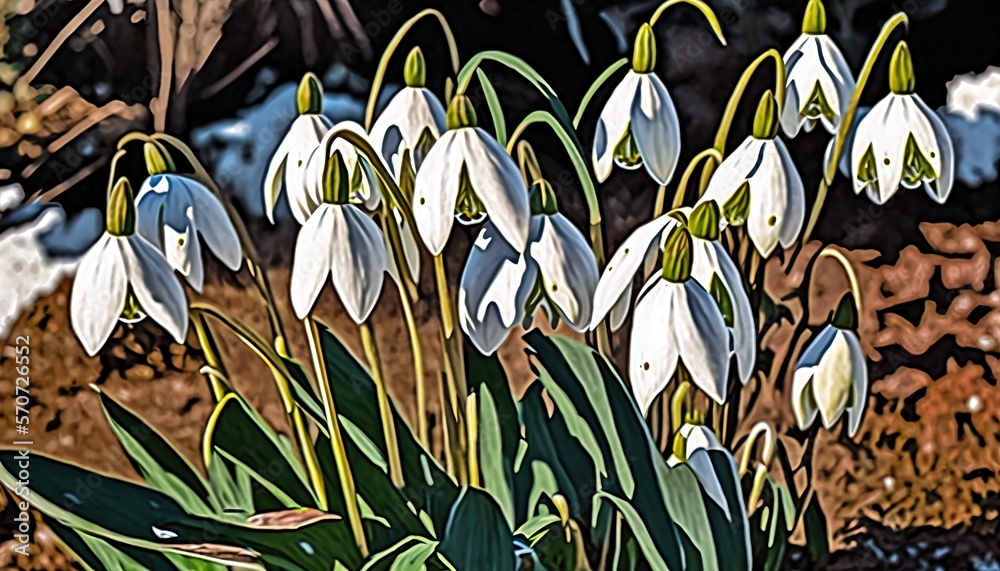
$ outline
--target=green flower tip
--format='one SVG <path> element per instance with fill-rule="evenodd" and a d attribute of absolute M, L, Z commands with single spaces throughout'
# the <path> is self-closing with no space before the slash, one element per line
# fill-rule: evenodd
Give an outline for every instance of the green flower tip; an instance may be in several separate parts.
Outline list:
<path fill-rule="evenodd" d="M 742 226 L 746 221 L 749 215 L 750 195 L 750 188 L 748 180 L 744 182 L 737 190 L 722 206 L 722 213 L 730 225 L 737 226 Z"/>
<path fill-rule="evenodd" d="M 319 114 L 322 112 L 323 100 L 323 89 L 318 77 L 313 72 L 307 72 L 300 82 L 297 93 L 297 104 L 299 115 L 312 114 Z"/>
<path fill-rule="evenodd" d="M 754 121 L 753 132 L 753 136 L 758 139 L 772 139 L 777 135 L 778 127 L 778 109 L 777 102 L 772 92 L 769 89 L 762 97 L 758 106 Z"/>
<path fill-rule="evenodd" d="M 707 240 L 716 240 L 719 236 L 719 230 L 721 214 L 718 204 L 713 200 L 709 200 L 696 206 L 691 213 L 688 225 L 692 235 L 700 239 Z"/>
<path fill-rule="evenodd" d="M 462 94 L 457 94 L 451 101 L 448 108 L 446 116 L 446 126 L 450 130 L 466 127 L 477 127 L 477 118 L 476 113 L 469 98 Z"/>
<path fill-rule="evenodd" d="M 690 279 L 692 268 L 692 241 L 690 232 L 686 227 L 680 226 L 673 230 L 667 239 L 663 253 L 662 278 L 674 283 L 682 283 Z"/>
<path fill-rule="evenodd" d="M 149 176 L 153 176 L 176 171 L 175 166 L 170 155 L 165 148 L 159 142 L 151 141 L 144 143 L 143 152 L 147 170 Z"/>
<path fill-rule="evenodd" d="M 912 58 L 906 41 L 900 41 L 893 54 L 890 64 L 890 75 L 889 82 L 892 93 L 896 95 L 908 95 L 915 92 L 915 79 Z"/>
<path fill-rule="evenodd" d="M 810 0 L 807 6 L 803 20 L 802 29 L 802 34 L 815 35 L 821 35 L 825 34 L 826 28 L 826 13 L 825 8 L 821 0 Z"/>
<path fill-rule="evenodd" d="M 831 324 L 838 329 L 854 331 L 857 329 L 858 323 L 857 307 L 852 293 L 847 293 L 841 300 L 831 320 Z"/>
<path fill-rule="evenodd" d="M 108 199 L 107 210 L 107 232 L 114 236 L 129 236 L 135 233 L 136 216 L 133 190 L 127 178 L 121 176 L 115 184 Z"/>
<path fill-rule="evenodd" d="M 636 73 L 650 73 L 654 70 L 656 61 L 656 46 L 655 37 L 652 28 L 648 23 L 644 23 L 640 28 L 637 34 L 635 42 L 632 65 L 633 69 Z"/>
<path fill-rule="evenodd" d="M 404 80 L 407 86 L 411 88 L 424 88 L 426 79 L 425 61 L 420 48 L 416 47 L 411 50 L 406 60 L 404 68 Z"/>
<path fill-rule="evenodd" d="M 555 192 L 548 180 L 541 179 L 534 182 L 529 191 L 529 198 L 531 214 L 536 215 L 542 214 L 547 215 L 555 215 L 558 211 L 558 207 Z"/>
<path fill-rule="evenodd" d="M 340 151 L 336 150 L 328 158 L 325 165 L 323 175 L 323 202 L 331 204 L 344 204 L 348 202 L 350 194 L 350 179 L 345 162 Z"/>

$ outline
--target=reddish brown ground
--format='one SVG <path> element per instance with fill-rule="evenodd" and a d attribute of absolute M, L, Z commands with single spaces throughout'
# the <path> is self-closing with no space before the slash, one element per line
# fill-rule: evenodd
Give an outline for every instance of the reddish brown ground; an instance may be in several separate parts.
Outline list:
<path fill-rule="evenodd" d="M 816 489 L 834 531 L 865 523 L 863 535 L 837 542 L 856 549 L 835 556 L 830 568 L 865 567 L 864 542 L 872 538 L 884 550 L 895 543 L 900 551 L 913 542 L 978 545 L 974 535 L 943 535 L 943 527 L 996 532 L 1000 461 L 1000 390 L 994 386 L 1000 362 L 995 355 L 1000 344 L 1000 289 L 996 281 L 995 241 L 1000 243 L 1000 223 L 976 226 L 922 225 L 925 247 L 908 246 L 893 262 L 882 261 L 874 251 L 847 251 L 861 279 L 864 303 L 861 330 L 873 380 L 863 427 L 854 439 L 822 431 L 815 451 Z M 59 456 L 98 470 L 130 477 L 136 477 L 104 420 L 92 383 L 139 413 L 197 463 L 201 435 L 212 404 L 197 351 L 165 342 L 149 324 L 118 332 L 101 357 L 87 358 L 66 325 L 68 282 L 22 317 L 12 334 L 31 336 L 33 450 Z M 388 282 L 374 319 L 393 398 L 412 417 L 414 404 L 409 343 L 393 285 Z M 282 425 L 280 402 L 269 373 L 250 351 L 231 335 L 219 335 L 228 369 L 239 390 L 276 425 Z M 262 306 L 245 275 L 208 284 L 203 298 L 265 332 L 267 325 Z M 760 387 L 760 395 L 747 424 L 766 418 L 783 430 L 792 421 L 786 391 L 773 371 Z M 817 267 L 811 309 L 812 325 L 819 326 L 847 285 L 834 262 Z M 18 569 L 61 569 L 67 566 L 44 527 L 35 538 L 40 554 L 30 562 L 14 557 L 9 543 L 0 547 L 0 566 Z M 432 292 L 426 285 L 416 312 L 420 320 L 427 378 L 433 383 L 440 377 Z M 13 441 L 13 352 L 8 345 L 0 357 L 0 443 Z M 785 276 L 777 260 L 767 267 L 767 284 L 776 299 L 793 289 L 802 278 L 802 270 L 816 248 L 813 244 L 800 255 L 790 276 Z M 359 338 L 330 291 L 319 304 L 316 314 L 335 328 L 354 351 L 360 351 Z M 500 352 L 516 393 L 532 378 L 516 335 Z M 794 324 L 785 323 L 764 339 L 780 363 Z M 291 313 L 285 313 L 294 355 L 306 355 L 303 336 Z M 287 308 L 287 269 L 270 272 L 280 306 Z M 796 320 L 802 313 L 796 301 L 788 306 Z M 436 399 L 428 407 L 436 413 Z M 786 442 L 795 453 L 797 443 Z"/>

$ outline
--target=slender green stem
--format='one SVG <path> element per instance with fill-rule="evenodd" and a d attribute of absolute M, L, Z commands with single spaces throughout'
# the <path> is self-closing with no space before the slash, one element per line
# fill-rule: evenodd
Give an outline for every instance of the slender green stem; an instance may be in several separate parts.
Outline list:
<path fill-rule="evenodd" d="M 323 511 L 328 511 L 328 503 L 325 483 L 312 440 L 300 410 L 297 406 L 293 411 L 292 418 L 297 439 L 299 442 L 309 478 L 316 496 L 320 503 L 319 507 Z"/>
<path fill-rule="evenodd" d="M 376 388 L 379 412 L 386 446 L 387 459 L 390 478 L 396 487 L 401 488 L 405 485 L 403 477 L 394 418 L 392 412 L 391 405 L 386 388 L 376 338 L 372 326 L 368 320 L 359 324 L 362 342 Z"/>
<path fill-rule="evenodd" d="M 863 91 L 871 75 L 878 58 L 895 29 L 901 25 L 908 27 L 909 22 L 906 13 L 898 12 L 884 24 L 878 37 L 870 50 L 857 82 L 856 87 L 841 119 L 833 145 L 833 151 L 830 155 L 830 160 L 825 166 L 824 179 L 820 185 L 818 194 L 810 215 L 809 220 L 802 237 L 802 244 L 807 243 L 817 222 L 828 192 L 828 188 L 836 175 L 837 169 L 853 122 L 856 115 Z"/>
<path fill-rule="evenodd" d="M 717 37 L 723 45 L 727 44 L 719 22 L 713 10 L 706 3 L 701 0 L 667 0 L 661 4 L 653 14 L 649 20 L 650 26 L 654 26 L 662 14 L 669 8 L 677 4 L 686 3 L 695 7 L 701 11 L 705 16 Z"/>
<path fill-rule="evenodd" d="M 698 153 L 690 162 L 683 173 L 676 190 L 672 205 L 672 208 L 676 209 L 683 205 L 684 200 L 690 180 L 699 163 L 703 160 L 709 161 L 715 166 L 722 162 L 722 153 L 714 148 L 710 148 Z M 703 189 L 699 189 L 699 198 L 703 193 Z"/>
<path fill-rule="evenodd" d="M 437 10 L 428 8 L 421 11 L 404 23 L 394 36 L 383 53 L 378 65 L 366 107 L 365 124 L 366 131 L 370 130 L 378 97 L 390 59 L 406 35 L 419 20 L 427 16 L 434 16 L 439 22 L 448 44 L 451 61 L 454 73 L 458 73 L 460 63 L 457 45 L 452 30 L 445 17 Z"/>
<path fill-rule="evenodd" d="M 426 380 L 424 370 L 424 362 L 421 342 L 412 304 L 404 288 L 400 286 L 399 291 L 407 329 L 410 338 L 414 372 L 414 381 L 415 391 L 418 439 L 426 450 L 430 450 L 430 439 L 427 406 Z"/>
<path fill-rule="evenodd" d="M 628 58 L 621 58 L 612 64 L 593 82 L 584 96 L 573 119 L 573 127 L 578 128 L 588 105 L 601 86 L 619 69 L 628 63 Z"/>
<path fill-rule="evenodd" d="M 443 254 L 434 256 L 435 276 L 441 313 L 442 329 L 446 338 L 451 338 L 454 332 L 455 320 L 453 312 L 454 310 L 450 297 Z"/>
<path fill-rule="evenodd" d="M 506 146 L 507 140 L 506 126 L 501 106 L 496 91 L 486 75 L 481 69 L 477 69 L 476 73 L 483 89 L 484 95 L 493 120 L 497 140 L 501 146 Z"/>
<path fill-rule="evenodd" d="M 468 390 L 465 372 L 461 330 L 457 328 L 454 316 L 454 308 L 451 298 L 445 269 L 443 255 L 434 256 L 435 266 L 435 276 L 441 310 L 442 340 L 445 375 L 447 383 L 446 397 L 448 410 L 442 413 L 448 418 L 444 426 L 450 431 L 447 441 L 451 447 L 450 456 L 452 463 L 450 467 L 460 483 L 467 483 L 469 475 L 466 453 L 467 448 L 466 415 L 465 407 Z"/>
<path fill-rule="evenodd" d="M 191 321 L 194 327 L 196 335 L 207 365 L 215 371 L 207 375 L 209 379 L 215 401 L 218 402 L 228 391 L 225 379 L 226 371 L 219 355 L 218 348 L 202 314 L 192 311 Z"/>
<path fill-rule="evenodd" d="M 332 451 L 337 469 L 347 512 L 346 517 L 350 525 L 354 539 L 363 556 L 368 556 L 368 549 L 357 499 L 356 489 L 345 448 L 334 398 L 328 376 L 316 323 L 312 318 L 308 316 L 303 320 L 316 376 L 324 405 Z"/>
<path fill-rule="evenodd" d="M 769 49 L 753 61 L 744 72 L 738 82 L 736 87 L 727 104 L 714 143 L 714 148 L 719 154 L 724 156 L 729 133 L 739 105 L 751 79 L 756 71 L 763 62 L 769 58 L 773 60 L 775 67 L 775 98 L 778 104 L 778 117 L 785 99 L 785 85 L 786 79 L 784 63 L 781 54 L 773 49 Z M 702 172 L 700 188 L 703 192 L 715 168 L 711 163 L 707 163 Z"/>
<path fill-rule="evenodd" d="M 478 440 L 478 420 L 477 397 L 476 393 L 470 393 L 466 400 L 466 411 L 467 429 L 469 485 L 473 487 L 480 487 L 480 480 Z"/>

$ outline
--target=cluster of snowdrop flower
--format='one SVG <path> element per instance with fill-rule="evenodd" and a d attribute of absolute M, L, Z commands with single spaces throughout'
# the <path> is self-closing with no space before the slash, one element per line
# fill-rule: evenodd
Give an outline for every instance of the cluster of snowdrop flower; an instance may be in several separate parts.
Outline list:
<path fill-rule="evenodd" d="M 409 54 L 404 69 L 405 86 L 395 94 L 370 128 L 350 120 L 334 124 L 322 115 L 322 88 L 314 74 L 303 78 L 297 95 L 298 115 L 272 157 L 263 185 L 267 216 L 274 222 L 279 197 L 284 194 L 299 228 L 290 278 L 290 300 L 296 316 L 307 321 L 326 284 L 330 281 L 348 315 L 366 331 L 388 272 L 404 292 L 419 281 L 421 246 L 434 258 L 446 342 L 458 327 L 481 354 L 492 355 L 519 325 L 528 328 L 540 308 L 554 328 L 559 322 L 598 341 L 623 326 L 634 303 L 626 372 L 638 407 L 644 416 L 672 383 L 689 382 L 721 407 L 756 374 L 761 309 L 750 287 L 762 287 L 764 261 L 805 241 L 807 202 L 802 178 L 784 142 L 821 126 L 833 136 L 823 168 L 823 182 L 806 234 L 814 224 L 837 163 L 844 157 L 855 190 L 882 204 L 899 189 L 924 185 L 934 200 L 942 203 L 951 191 L 954 159 L 951 141 L 941 122 L 916 95 L 913 66 L 906 43 L 899 42 L 890 61 L 889 95 L 857 122 L 857 103 L 882 45 L 899 21 L 889 22 L 858 80 L 826 30 L 826 15 L 821 0 L 809 0 L 801 35 L 783 57 L 776 56 L 778 84 L 761 96 L 748 137 L 726 154 L 727 122 L 704 170 L 697 200 L 684 207 L 684 192 L 697 158 L 679 183 L 674 207 L 635 229 L 601 268 L 603 242 L 586 236 L 560 210 L 556 192 L 540 173 L 523 169 L 495 135 L 483 128 L 469 98 L 459 89 L 445 105 L 426 86 L 425 62 L 419 48 Z M 99 351 L 119 321 L 132 322 L 149 316 L 181 343 L 187 334 L 188 312 L 180 275 L 198 292 L 204 283 L 202 244 L 231 271 L 239 270 L 246 249 L 220 197 L 197 178 L 177 173 L 166 147 L 152 140 L 143 146 L 149 175 L 134 198 L 128 180 L 117 181 L 108 197 L 107 232 L 83 259 L 71 297 L 72 326 L 89 354 Z M 630 69 L 611 92 L 597 120 L 590 157 L 593 179 L 606 182 L 615 167 L 644 170 L 662 188 L 673 181 L 681 151 L 680 119 L 664 83 L 656 76 L 655 16 L 638 29 Z M 857 433 L 866 402 L 867 374 L 854 318 L 845 310 L 813 340 L 795 364 L 791 401 L 798 428 L 808 430 L 818 415 L 828 430 L 846 413 L 849 434 Z M 479 226 L 458 281 L 454 309 L 441 259 L 456 223 Z M 727 436 L 689 425 L 681 433 L 687 443 L 713 449 Z M 461 343 L 449 360 L 452 376 L 462 375 Z M 670 462 L 684 462 L 693 452 L 680 447 Z M 612 360 L 608 345 L 599 348 Z"/>

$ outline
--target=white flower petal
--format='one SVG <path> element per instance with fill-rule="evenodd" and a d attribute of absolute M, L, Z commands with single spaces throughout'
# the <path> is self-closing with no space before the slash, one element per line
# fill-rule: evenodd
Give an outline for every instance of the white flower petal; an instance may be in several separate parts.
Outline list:
<path fill-rule="evenodd" d="M 743 384 L 747 383 L 754 370 L 757 349 L 756 328 L 752 308 L 738 269 L 726 250 L 718 242 L 695 239 L 692 272 L 692 277 L 700 283 L 706 290 L 710 291 L 713 276 L 717 276 L 726 289 L 734 309 L 733 324 L 734 343 L 740 380 Z"/>
<path fill-rule="evenodd" d="M 941 118 L 924 103 L 920 97 L 914 94 L 912 97 L 922 119 L 926 120 L 926 125 L 920 118 L 915 122 L 922 127 L 914 130 L 914 135 L 921 151 L 930 162 L 938 176 L 937 180 L 929 183 L 928 195 L 940 204 L 944 203 L 950 194 L 954 180 L 954 147 L 952 139 Z"/>
<path fill-rule="evenodd" d="M 676 305 L 669 322 L 679 346 L 680 357 L 691 376 L 693 383 L 717 402 L 721 404 L 726 400 L 729 377 L 729 364 L 732 353 L 732 345 L 731 334 L 715 301 L 707 291 L 694 280 L 688 280 L 678 292 L 674 300 Z"/>
<path fill-rule="evenodd" d="M 804 193 L 801 180 L 780 138 L 765 142 L 761 150 L 760 159 L 757 165 L 748 177 L 750 184 L 750 211 L 747 223 L 750 237 L 762 257 L 767 258 L 783 238 L 792 238 L 785 241 L 790 245 L 795 241 L 801 228 L 804 216 Z"/>
<path fill-rule="evenodd" d="M 132 235 L 118 241 L 128 280 L 143 312 L 164 328 L 174 339 L 177 343 L 183 343 L 186 336 L 188 323 L 187 304 L 183 288 L 173 273 L 167 259 L 151 244 L 139 235 Z"/>
<path fill-rule="evenodd" d="M 868 373 L 864 353 L 859 340 L 853 331 L 844 331 L 844 336 L 848 344 L 851 358 L 851 379 L 852 383 L 851 396 L 847 409 L 848 421 L 848 434 L 852 437 L 856 434 L 860 426 L 863 415 L 868 403 Z"/>
<path fill-rule="evenodd" d="M 767 141 L 747 137 L 718 167 L 714 172 L 704 193 L 697 204 L 713 200 L 722 206 L 726 203 L 747 179 L 750 173 L 754 172 L 762 160 Z"/>
<path fill-rule="evenodd" d="M 425 88 L 415 88 L 405 87 L 394 96 L 372 127 L 371 138 L 374 147 L 381 155 L 385 163 L 391 167 L 393 174 L 397 175 L 394 158 L 400 156 L 404 149 L 413 149 L 425 129 L 429 129 L 434 138 L 438 139 L 445 130 L 445 110 L 433 92 Z M 415 157 L 414 169 L 419 172 L 419 157 Z"/>
<path fill-rule="evenodd" d="M 295 201 L 295 196 L 305 191 L 305 163 L 324 135 L 331 128 L 331 122 L 323 115 L 306 114 L 298 116 L 293 122 L 272 158 L 264 180 L 264 195 L 266 212 L 270 221 L 274 221 L 273 211 L 282 187 L 288 191 L 290 205 Z"/>
<path fill-rule="evenodd" d="M 856 192 L 866 190 L 871 200 L 879 204 L 883 204 L 896 193 L 901 182 L 905 146 L 909 132 L 904 106 L 899 96 L 889 95 L 874 106 L 868 114 L 859 121 L 851 148 L 851 170 Z M 858 173 L 862 159 L 870 148 L 872 150 L 878 179 L 874 184 L 861 181 L 858 177 Z"/>
<path fill-rule="evenodd" d="M 589 244 L 580 231 L 561 214 L 532 216 L 532 240 L 529 246 L 529 255 L 538 265 L 546 295 L 556 304 L 565 321 L 574 331 L 583 332 L 590 326 L 593 309 L 593 300 L 599 277 L 595 258 Z"/>
<path fill-rule="evenodd" d="M 356 323 L 362 323 L 368 318 L 381 293 L 386 267 L 386 252 L 382 234 L 377 224 L 357 207 L 349 205 L 329 205 L 333 222 L 329 246 L 332 250 L 332 278 L 333 284 L 348 313 Z"/>
<path fill-rule="evenodd" d="M 310 313 L 332 269 L 332 242 L 334 218 L 331 205 L 325 205 L 315 212 L 300 229 L 296 243 L 290 281 L 290 299 L 297 318 L 302 319 Z"/>
<path fill-rule="evenodd" d="M 72 288 L 70 302 L 70 324 L 88 355 L 95 355 L 111 335 L 124 308 L 127 288 L 127 279 L 124 264 L 116 241 L 120 240 L 105 233 L 88 251 L 83 257 L 78 267 Z"/>
<path fill-rule="evenodd" d="M 642 265 L 649 251 L 659 247 L 661 235 L 679 223 L 675 218 L 663 215 L 637 228 L 621 245 L 608 262 L 597 286 L 595 294 L 592 327 L 596 327 L 620 302 L 626 290 L 631 291 L 631 286 L 636 274 Z M 627 313 L 628 303 L 627 297 L 624 303 L 624 313 Z M 623 313 L 618 321 L 624 319 Z"/>
<path fill-rule="evenodd" d="M 636 94 L 640 76 L 630 69 L 613 91 L 602 110 L 597 123 L 592 156 L 595 174 L 599 182 L 604 182 L 610 174 L 614 163 L 614 154 L 615 148 L 627 131 L 630 119 L 631 108 Z"/>
<path fill-rule="evenodd" d="M 667 185 L 671 180 L 679 160 L 681 141 L 679 119 L 671 97 L 660 79 L 654 73 L 640 75 L 637 92 L 630 109 L 631 129 L 642 160 L 648 172 L 659 185 Z"/>
<path fill-rule="evenodd" d="M 242 251 L 238 235 L 229 216 L 219 198 L 207 188 L 196 181 L 184 178 L 183 183 L 186 187 L 191 199 L 194 219 L 197 231 L 204 239 L 206 245 L 219 260 L 230 269 L 235 271 L 240 268 L 242 261 Z"/>
<path fill-rule="evenodd" d="M 819 405 L 816 400 L 814 390 L 812 385 L 818 368 L 827 350 L 836 338 L 838 329 L 828 324 L 809 344 L 800 356 L 796 364 L 791 391 L 792 406 L 799 428 L 805 430 L 811 425 L 818 413 Z"/>
<path fill-rule="evenodd" d="M 511 329 L 521 323 L 524 318 L 524 306 L 534 284 L 537 270 L 535 265 L 505 241 L 491 222 L 487 222 L 481 230 L 471 250 L 460 280 L 458 301 L 459 319 L 463 330 L 479 351 L 485 355 L 493 354 L 507 337 Z"/>
<path fill-rule="evenodd" d="M 496 228 L 513 247 L 522 253 L 527 246 L 529 228 L 530 210 L 527 190 L 517 165 L 503 147 L 487 132 L 478 127 L 473 129 L 459 129 L 460 136 L 464 139 L 463 150 L 471 184 Z"/>
<path fill-rule="evenodd" d="M 788 82 L 786 89 L 786 97 L 782 106 L 781 127 L 785 134 L 790 138 L 795 138 L 798 134 L 807 119 L 801 114 L 801 102 L 799 96 L 799 84 L 789 75 Z"/>
<path fill-rule="evenodd" d="M 780 225 L 779 242 L 783 248 L 791 248 L 797 241 L 804 225 L 806 204 L 804 186 L 798 171 L 784 143 L 780 138 L 775 138 L 775 145 L 781 160 L 782 169 L 785 173 L 786 187 L 786 206 L 783 214 L 780 218 Z"/>
<path fill-rule="evenodd" d="M 818 405 L 820 417 L 825 428 L 830 429 L 840 418 L 846 407 L 852 387 L 852 377 L 850 347 L 843 331 L 837 330 L 833 340 L 824 353 L 815 371 L 812 384 L 812 392 Z"/>
<path fill-rule="evenodd" d="M 414 220 L 421 238 L 432 255 L 440 254 L 448 240 L 454 223 L 456 202 L 459 190 L 461 165 L 465 162 L 464 151 L 464 138 L 460 129 L 446 132 L 436 144 L 432 147 L 416 177 L 412 204 Z"/>
<path fill-rule="evenodd" d="M 649 407 L 670 381 L 676 370 L 681 347 L 674 328 L 678 305 L 684 303 L 683 286 L 663 280 L 660 275 L 654 275 L 646 285 L 636 304 L 636 317 L 633 321 L 629 362 L 632 389 L 643 415 L 647 414 Z"/>
<path fill-rule="evenodd" d="M 612 332 L 619 330 L 624 323 L 631 305 L 632 284 L 630 281 L 626 288 L 612 307 L 608 315 L 609 324 Z M 592 328 L 597 326 L 592 323 Z"/>

